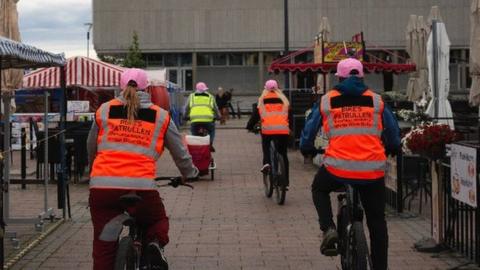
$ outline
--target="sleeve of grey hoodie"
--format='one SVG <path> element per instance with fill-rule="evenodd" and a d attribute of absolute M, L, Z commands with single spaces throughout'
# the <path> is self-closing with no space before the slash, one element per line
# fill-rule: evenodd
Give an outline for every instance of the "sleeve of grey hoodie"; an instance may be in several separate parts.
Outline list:
<path fill-rule="evenodd" d="M 87 147 L 88 161 L 89 167 L 91 170 L 97 151 L 97 147 L 98 127 L 95 120 L 93 122 L 87 138 Z"/>
<path fill-rule="evenodd" d="M 189 117 L 191 107 L 190 109 L 190 103 L 191 95 L 189 95 L 189 97 L 187 99 L 186 103 L 184 107 L 184 117 L 187 118 Z"/>
<path fill-rule="evenodd" d="M 174 121 L 170 121 L 164 140 L 165 147 L 168 149 L 177 167 L 180 171 L 182 175 L 187 178 L 193 178 L 197 177 L 199 172 L 197 168 L 193 165 L 191 156 L 188 152 L 183 142 L 182 137 L 180 133 L 173 122 Z"/>

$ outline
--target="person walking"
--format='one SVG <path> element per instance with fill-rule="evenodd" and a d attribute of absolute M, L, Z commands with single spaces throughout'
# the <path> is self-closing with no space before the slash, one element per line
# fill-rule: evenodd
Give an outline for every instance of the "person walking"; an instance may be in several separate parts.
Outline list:
<path fill-rule="evenodd" d="M 219 110 L 221 115 L 220 123 L 221 125 L 225 125 L 228 118 L 228 106 L 227 108 L 228 97 L 227 92 L 226 94 L 224 90 L 222 87 L 218 87 L 218 90 L 216 96 L 215 94 L 215 99 Z"/>
<path fill-rule="evenodd" d="M 200 135 L 199 130 L 203 128 L 207 130 L 207 131 L 210 136 L 210 145 L 213 152 L 214 150 L 213 144 L 215 136 L 215 120 L 220 119 L 220 113 L 214 97 L 207 91 L 208 89 L 207 85 L 203 82 L 198 82 L 196 85 L 196 89 L 194 93 L 190 94 L 190 95 L 186 104 L 185 114 L 191 123 L 191 134 L 196 136 Z"/>
<path fill-rule="evenodd" d="M 135 207 L 136 219 L 146 227 L 147 252 L 151 254 L 154 259 L 153 264 L 160 269 L 166 269 L 166 263 L 163 253 L 163 248 L 168 242 L 169 221 L 154 181 L 157 174 L 155 163 L 163 152 L 164 147 L 168 149 L 181 173 L 184 178 L 196 178 L 199 170 L 192 164 L 192 160 L 183 143 L 181 136 L 166 110 L 152 104 L 149 94 L 142 91 L 147 87 L 147 74 L 142 69 L 127 69 L 121 75 L 121 87 L 122 91 L 120 96 L 101 105 L 95 114 L 95 118 L 88 136 L 87 142 L 88 154 L 91 170 L 89 203 L 94 232 L 93 249 L 93 270 L 113 270 L 119 235 L 123 226 L 119 221 L 123 214 L 119 199 L 123 195 L 134 192 L 143 199 Z"/>
<path fill-rule="evenodd" d="M 363 79 L 364 75 L 362 63 L 355 59 L 349 58 L 338 62 L 336 75 L 339 79 L 339 84 L 321 98 L 320 105 L 316 106 L 308 118 L 301 136 L 300 148 L 303 156 L 310 156 L 317 153 L 313 143 L 320 128 L 328 140 L 322 165 L 315 176 L 312 186 L 312 195 L 319 219 L 320 227 L 323 232 L 323 240 L 320 248 L 322 253 L 334 247 L 338 241 L 338 236 L 332 216 L 330 193 L 346 184 L 351 184 L 359 191 L 361 202 L 364 208 L 370 234 L 371 254 L 374 270 L 386 270 L 388 266 L 388 235 L 385 217 L 385 190 L 384 173 L 387 154 L 395 154 L 400 148 L 400 133 L 397 121 L 391 111 L 384 103 L 380 95 L 376 94 L 365 85 Z"/>
<path fill-rule="evenodd" d="M 257 109 L 252 112 L 252 115 L 247 124 L 246 130 L 254 131 L 256 123 L 261 122 L 261 130 L 263 157 L 263 165 L 260 171 L 265 172 L 270 169 L 271 165 L 270 156 L 270 142 L 274 139 L 277 143 L 277 150 L 282 156 L 285 162 L 287 181 L 287 187 L 289 184 L 289 163 L 287 153 L 287 149 L 290 131 L 290 105 L 288 100 L 286 97 L 278 87 L 277 81 L 273 80 L 268 80 L 265 84 L 264 89 L 258 100 Z"/>

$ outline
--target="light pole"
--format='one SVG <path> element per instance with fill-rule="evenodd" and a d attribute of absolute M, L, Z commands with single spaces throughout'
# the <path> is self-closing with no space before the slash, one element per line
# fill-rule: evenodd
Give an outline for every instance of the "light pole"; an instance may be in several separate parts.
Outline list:
<path fill-rule="evenodd" d="M 89 58 L 89 44 L 90 36 L 90 32 L 93 26 L 93 24 L 91 23 L 84 23 L 85 26 L 87 26 L 87 58 Z"/>
<path fill-rule="evenodd" d="M 288 7 L 288 0 L 284 0 L 284 54 L 285 56 L 288 55 L 289 49 L 289 26 Z M 285 89 L 289 89 L 290 87 L 289 76 L 289 72 L 287 71 L 285 71 Z"/>

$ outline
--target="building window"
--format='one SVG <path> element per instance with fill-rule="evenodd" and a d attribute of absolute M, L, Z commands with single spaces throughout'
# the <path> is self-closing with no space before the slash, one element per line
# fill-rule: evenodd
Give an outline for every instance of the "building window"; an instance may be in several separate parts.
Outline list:
<path fill-rule="evenodd" d="M 202 53 L 198 53 L 197 56 L 197 65 L 200 66 L 209 66 L 210 64 L 210 54 Z"/>
<path fill-rule="evenodd" d="M 212 60 L 213 64 L 213 65 L 218 66 L 226 66 L 227 64 L 227 56 L 226 54 L 222 54 L 218 53 L 219 54 L 213 54 Z"/>
<path fill-rule="evenodd" d="M 243 65 L 243 54 L 241 53 L 229 53 L 228 56 L 228 61 L 230 66 L 239 66 Z"/>
<path fill-rule="evenodd" d="M 265 53 L 264 54 L 264 64 L 265 66 L 269 66 L 272 62 L 282 56 L 280 54 L 279 52 L 267 52 Z"/>
<path fill-rule="evenodd" d="M 166 67 L 171 67 L 178 66 L 178 58 L 177 54 L 165 54 L 164 57 L 164 63 Z"/>
<path fill-rule="evenodd" d="M 184 53 L 180 55 L 180 58 L 181 66 L 191 66 L 192 64 L 192 54 L 190 53 Z"/>
<path fill-rule="evenodd" d="M 147 54 L 147 65 L 150 66 L 163 66 L 163 55 L 161 54 Z"/>
<path fill-rule="evenodd" d="M 245 53 L 245 65 L 250 66 L 254 66 L 258 65 L 258 53 Z"/>

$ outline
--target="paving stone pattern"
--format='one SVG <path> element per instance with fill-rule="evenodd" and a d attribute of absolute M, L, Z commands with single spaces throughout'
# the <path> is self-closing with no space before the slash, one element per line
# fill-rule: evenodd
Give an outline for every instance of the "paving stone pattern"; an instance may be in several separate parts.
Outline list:
<path fill-rule="evenodd" d="M 193 183 L 196 189 L 180 188 L 161 188 L 160 192 L 164 200 L 171 223 L 170 242 L 166 249 L 171 269 L 227 269 L 290 269 L 294 270 L 309 269 L 340 269 L 338 258 L 323 257 L 319 252 L 319 248 L 321 236 L 315 210 L 311 200 L 310 185 L 316 169 L 311 165 L 305 165 L 298 151 L 289 152 L 291 171 L 291 186 L 284 206 L 279 206 L 263 195 L 261 175 L 259 171 L 261 163 L 261 146 L 259 137 L 240 129 L 222 129 L 217 130 L 216 149 L 215 157 L 218 169 L 215 173 L 215 182 L 206 179 Z M 78 184 L 71 187 L 73 207 L 73 219 L 67 221 L 15 265 L 12 269 L 91 269 L 91 254 L 92 228 L 89 212 L 87 208 L 88 188 L 87 184 Z M 390 237 L 390 269 L 448 269 L 460 263 L 449 256 L 439 256 L 435 258 L 428 254 L 417 253 L 412 248 L 413 243 L 423 237 L 428 236 L 430 227 L 429 222 L 422 218 L 403 218 L 390 214 L 388 221 Z M 178 173 L 167 151 L 158 163 L 160 175 L 178 175 Z M 234 121 L 238 127 L 243 126 L 245 120 L 239 123 Z M 36 192 L 29 189 L 30 194 Z"/>

